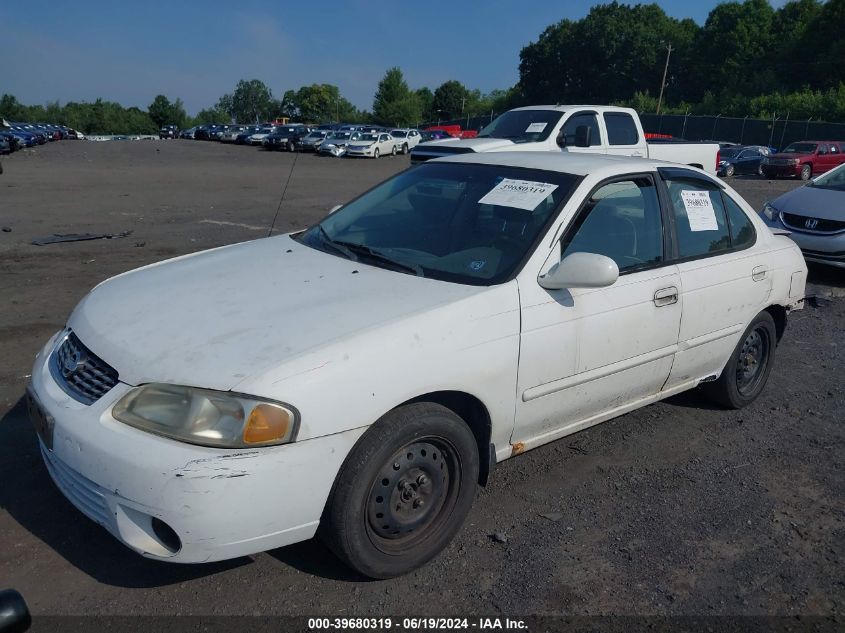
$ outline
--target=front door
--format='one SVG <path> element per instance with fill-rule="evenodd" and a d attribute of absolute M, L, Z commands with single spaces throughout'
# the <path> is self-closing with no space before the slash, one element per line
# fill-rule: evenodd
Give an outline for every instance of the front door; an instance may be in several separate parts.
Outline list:
<path fill-rule="evenodd" d="M 598 422 L 599 418 L 659 392 L 668 377 L 676 347 L 681 314 L 679 297 L 680 279 L 676 265 L 667 262 L 664 224 L 653 174 L 642 174 L 608 182 L 596 187 L 549 257 L 554 262 L 574 252 L 593 252 L 611 257 L 618 265 L 621 277 L 610 287 L 551 290 L 542 288 L 534 279 L 520 285 L 522 324 L 515 430 L 512 443 L 529 448 Z"/>

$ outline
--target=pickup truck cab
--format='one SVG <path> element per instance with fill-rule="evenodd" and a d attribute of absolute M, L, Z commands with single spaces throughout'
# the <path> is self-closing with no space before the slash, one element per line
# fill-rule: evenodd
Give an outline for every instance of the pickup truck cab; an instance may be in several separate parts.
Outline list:
<path fill-rule="evenodd" d="M 641 157 L 691 165 L 715 175 L 718 163 L 719 144 L 664 141 L 647 141 L 637 113 L 634 109 L 609 106 L 581 105 L 541 105 L 513 109 L 499 116 L 481 131 L 475 139 L 444 139 L 420 144 L 411 153 L 412 164 L 417 164 L 433 158 L 461 153 L 515 151 L 532 151 L 573 152 Z"/>
<path fill-rule="evenodd" d="M 827 172 L 845 162 L 845 143 L 829 141 L 801 141 L 790 144 L 782 151 L 764 159 L 761 165 L 762 174 L 768 178 L 787 177 L 797 177 L 803 180 L 809 180 L 811 176 Z"/>

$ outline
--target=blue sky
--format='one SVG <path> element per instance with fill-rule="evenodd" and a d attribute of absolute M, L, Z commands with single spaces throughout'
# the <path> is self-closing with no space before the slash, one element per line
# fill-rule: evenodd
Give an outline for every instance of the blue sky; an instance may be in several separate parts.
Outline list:
<path fill-rule="evenodd" d="M 400 66 L 411 88 L 434 87 L 452 78 L 484 92 L 513 85 L 518 79 L 519 49 L 537 38 L 545 27 L 566 17 L 576 19 L 584 16 L 596 2 L 587 0 L 429 0 L 420 3 L 383 0 L 333 0 L 312 3 L 257 0 L 195 2 L 191 0 L 124 2 L 120 0 L 90 0 L 78 3 L 65 0 L 4 0 L 0 5 L 0 64 L 0 93 L 10 93 L 26 104 L 101 98 L 146 108 L 158 93 L 183 100 L 190 115 L 214 103 L 221 94 L 231 92 L 239 79 L 261 78 L 279 97 L 286 90 L 313 83 L 332 83 L 356 106 L 369 109 L 378 82 L 389 67 Z M 702 24 L 716 0 L 663 0 L 658 2 L 672 17 L 690 17 Z M 773 5 L 781 6 L 786 0 L 772 0 Z"/>

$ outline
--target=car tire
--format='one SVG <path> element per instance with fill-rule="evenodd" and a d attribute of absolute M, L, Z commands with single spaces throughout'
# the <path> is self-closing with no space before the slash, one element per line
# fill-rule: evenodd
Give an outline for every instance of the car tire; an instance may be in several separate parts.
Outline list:
<path fill-rule="evenodd" d="M 398 151 L 396 145 L 392 146 L 391 155 L 395 157 L 397 155 Z"/>
<path fill-rule="evenodd" d="M 478 480 L 479 458 L 477 446 L 473 433 L 462 419 L 449 409 L 438 404 L 422 402 L 401 406 L 382 417 L 357 442 L 338 473 L 320 524 L 319 537 L 350 568 L 368 577 L 384 579 L 404 574 L 425 564 L 444 549 L 461 527 L 472 505 Z"/>
<path fill-rule="evenodd" d="M 715 382 L 703 384 L 704 392 L 710 399 L 730 409 L 740 409 L 750 404 L 757 398 L 764 388 L 773 365 L 777 341 L 776 328 L 773 317 L 765 311 L 758 314 L 744 332 L 722 372 L 721 376 Z"/>
<path fill-rule="evenodd" d="M 373 153 L 373 157 L 374 159 L 378 159 L 380 155 L 380 152 L 378 148 L 375 148 Z"/>
<path fill-rule="evenodd" d="M 764 177 L 764 173 L 762 167 L 762 165 L 758 165 L 757 171 L 756 172 L 757 176 L 762 177 Z"/>
<path fill-rule="evenodd" d="M 809 180 L 812 174 L 812 167 L 809 163 L 802 166 L 799 177 L 803 181 Z"/>
<path fill-rule="evenodd" d="M 405 143 L 404 145 L 403 143 L 402 153 L 406 155 L 409 153 L 409 147 L 407 143 Z"/>
<path fill-rule="evenodd" d="M 725 169 L 725 176 L 728 177 L 733 177 L 735 173 L 735 169 L 734 165 L 730 164 L 728 164 Z"/>
<path fill-rule="evenodd" d="M 288 152 L 294 152 L 295 150 L 295 146 L 293 142 L 292 141 L 288 141 L 287 146 L 286 148 Z"/>

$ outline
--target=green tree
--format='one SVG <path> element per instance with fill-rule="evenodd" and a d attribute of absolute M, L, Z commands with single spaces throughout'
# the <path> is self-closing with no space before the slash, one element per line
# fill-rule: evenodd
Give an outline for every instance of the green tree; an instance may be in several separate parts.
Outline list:
<path fill-rule="evenodd" d="M 414 125 L 422 119 L 421 105 L 416 93 L 410 91 L 401 71 L 397 66 L 388 70 L 379 84 L 374 98 L 372 115 L 377 122 L 387 125 L 403 126 Z"/>
<path fill-rule="evenodd" d="M 150 117 L 156 125 L 160 128 L 167 124 L 172 123 L 171 119 L 171 115 L 173 111 L 173 106 L 165 95 L 157 95 L 148 108 L 148 112 Z"/>
<path fill-rule="evenodd" d="M 272 92 L 263 82 L 257 79 L 253 79 L 248 81 L 244 80 L 239 81 L 232 96 L 231 111 L 233 117 L 238 121 L 244 123 L 257 123 L 268 118 L 273 104 Z"/>
<path fill-rule="evenodd" d="M 420 116 L 423 121 L 430 121 L 437 117 L 433 110 L 433 106 L 434 96 L 431 90 L 427 87 L 423 87 L 416 90 L 415 93 L 420 109 Z"/>
<path fill-rule="evenodd" d="M 433 99 L 432 108 L 438 119 L 455 119 L 465 115 L 467 102 L 471 99 L 470 93 L 464 85 L 455 80 L 449 80 L 440 85 L 434 92 Z"/>

